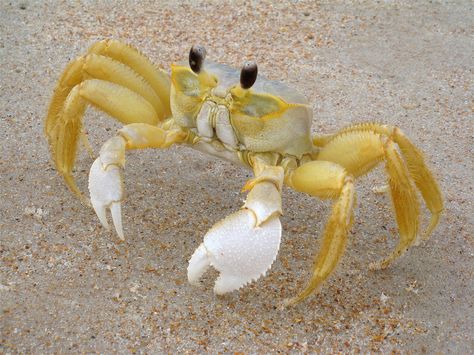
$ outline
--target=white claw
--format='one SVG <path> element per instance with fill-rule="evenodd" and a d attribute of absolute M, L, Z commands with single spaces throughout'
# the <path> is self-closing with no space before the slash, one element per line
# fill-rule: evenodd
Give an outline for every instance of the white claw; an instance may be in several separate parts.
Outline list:
<path fill-rule="evenodd" d="M 122 223 L 121 208 L 121 203 L 119 202 L 113 202 L 110 207 L 111 211 L 112 218 L 117 234 L 121 240 L 125 240 L 124 236 Z"/>
<path fill-rule="evenodd" d="M 191 258 L 189 262 L 188 273 L 188 279 L 191 284 L 197 285 L 201 277 L 208 269 L 211 264 L 209 256 L 207 251 L 203 243 L 195 250 L 195 251 Z"/>
<path fill-rule="evenodd" d="M 121 202 L 123 194 L 121 173 L 120 168 L 116 165 L 109 165 L 104 168 L 99 156 L 94 162 L 91 167 L 89 177 L 89 188 L 92 205 L 101 223 L 105 228 L 109 229 L 106 214 L 106 209 L 110 208 L 114 225 L 119 238 L 123 240 L 124 238 L 121 215 Z"/>
<path fill-rule="evenodd" d="M 215 224 L 204 237 L 204 241 L 197 249 L 190 260 L 188 268 L 188 278 L 191 284 L 196 284 L 207 269 L 211 265 L 219 271 L 220 275 L 215 283 L 214 292 L 219 295 L 236 290 L 250 282 L 256 280 L 265 274 L 270 268 L 278 253 L 281 237 L 281 226 L 278 215 L 273 215 L 257 227 L 257 219 L 255 213 L 248 209 L 242 209 Z"/>
<path fill-rule="evenodd" d="M 96 200 L 92 199 L 91 198 L 92 205 L 95 211 L 97 216 L 98 216 L 99 220 L 103 227 L 109 230 L 109 226 L 107 221 L 106 212 L 106 207 L 100 203 L 96 202 Z"/>

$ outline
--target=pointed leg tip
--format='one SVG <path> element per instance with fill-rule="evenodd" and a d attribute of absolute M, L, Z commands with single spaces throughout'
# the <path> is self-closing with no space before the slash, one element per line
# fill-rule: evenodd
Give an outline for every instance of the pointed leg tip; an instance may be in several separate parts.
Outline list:
<path fill-rule="evenodd" d="M 426 241 L 430 239 L 432 233 L 439 223 L 440 218 L 441 214 L 441 211 L 437 213 L 434 213 L 431 217 L 430 223 L 429 225 L 423 233 L 421 237 L 421 241 Z"/>
<path fill-rule="evenodd" d="M 287 298 L 283 300 L 279 306 L 279 309 L 282 310 L 293 307 L 294 306 L 299 302 L 296 296 L 291 298 Z"/>

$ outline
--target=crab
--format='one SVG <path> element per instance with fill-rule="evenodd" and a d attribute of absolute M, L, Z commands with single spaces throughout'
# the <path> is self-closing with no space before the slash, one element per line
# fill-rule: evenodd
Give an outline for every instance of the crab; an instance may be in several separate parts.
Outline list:
<path fill-rule="evenodd" d="M 394 251 L 382 260 L 371 264 L 372 269 L 385 269 L 412 246 L 429 237 L 439 221 L 443 206 L 441 192 L 420 151 L 399 128 L 371 122 L 351 125 L 332 135 L 311 135 L 312 111 L 306 98 L 283 83 L 259 76 L 256 62 L 246 62 L 240 70 L 206 60 L 206 52 L 203 46 L 192 46 L 189 55 L 189 63 L 172 64 L 170 76 L 133 47 L 115 40 L 104 40 L 91 46 L 85 55 L 73 60 L 66 68 L 54 92 L 45 123 L 45 131 L 56 168 L 72 191 L 85 201 L 89 201 L 76 185 L 73 175 L 74 164 L 79 140 L 83 137 L 87 147 L 87 139 L 82 129 L 82 119 L 87 105 L 94 106 L 124 124 L 117 134 L 104 143 L 90 170 L 89 179 L 90 202 L 103 226 L 108 229 L 107 213 L 109 209 L 118 238 L 124 239 L 121 210 L 124 193 L 122 175 L 127 150 L 151 148 L 164 149 L 179 143 L 250 169 L 254 173 L 242 189 L 249 192 L 241 209 L 218 222 L 210 229 L 190 259 L 187 274 L 190 284 L 196 284 L 211 265 L 220 272 L 213 289 L 216 294 L 224 294 L 238 289 L 266 274 L 277 257 L 281 240 L 282 190 L 283 185 L 315 197 L 334 201 L 329 219 L 324 230 L 319 254 L 315 258 L 310 279 L 299 293 L 286 301 L 287 305 L 296 304 L 315 292 L 334 270 L 344 252 L 352 222 L 355 203 L 355 180 L 384 161 L 400 240 Z M 417 189 L 431 215 L 429 224 L 423 233 L 419 233 L 420 206 Z"/>

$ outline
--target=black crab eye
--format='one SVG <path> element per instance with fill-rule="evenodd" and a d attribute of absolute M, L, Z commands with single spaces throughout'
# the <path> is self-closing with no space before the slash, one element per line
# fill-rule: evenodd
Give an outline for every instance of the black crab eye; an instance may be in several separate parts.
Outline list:
<path fill-rule="evenodd" d="M 254 84 L 257 78 L 258 70 L 257 64 L 256 63 L 252 61 L 247 61 L 249 62 L 245 62 L 242 68 L 240 78 L 240 82 L 241 86 L 243 89 L 247 89 L 251 88 Z"/>
<path fill-rule="evenodd" d="M 189 55 L 189 63 L 190 67 L 194 73 L 198 74 L 201 70 L 206 56 L 206 51 L 204 47 L 200 45 L 195 45 L 191 47 Z"/>

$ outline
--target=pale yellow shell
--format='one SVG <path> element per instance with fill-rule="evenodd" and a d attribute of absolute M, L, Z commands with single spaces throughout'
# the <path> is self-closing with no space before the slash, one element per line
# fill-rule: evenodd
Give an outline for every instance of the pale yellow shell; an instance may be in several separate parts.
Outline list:
<path fill-rule="evenodd" d="M 306 99 L 301 95 L 281 82 L 269 80 L 262 76 L 258 77 L 251 89 L 247 90 L 242 89 L 239 82 L 240 70 L 221 64 L 206 61 L 206 65 L 201 73 L 196 74 L 186 65 L 172 66 L 171 104 L 172 114 L 176 122 L 181 126 L 188 129 L 196 127 L 196 117 L 204 101 L 211 101 L 228 107 L 231 124 L 243 150 L 255 152 L 273 152 L 300 157 L 312 149 L 311 135 L 312 112 Z"/>

